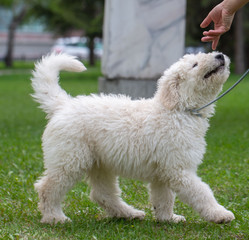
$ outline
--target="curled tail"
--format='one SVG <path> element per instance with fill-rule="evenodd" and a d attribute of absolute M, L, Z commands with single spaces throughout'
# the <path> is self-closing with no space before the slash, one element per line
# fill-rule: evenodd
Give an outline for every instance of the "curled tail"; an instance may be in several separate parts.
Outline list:
<path fill-rule="evenodd" d="M 39 104 L 40 102 L 41 107 L 48 115 L 48 117 L 52 115 L 64 103 L 69 100 L 70 96 L 59 86 L 59 71 L 63 70 L 75 72 L 80 72 L 86 70 L 83 64 L 79 61 L 75 59 L 75 57 L 64 54 L 54 54 L 43 57 L 41 61 L 35 64 L 35 69 L 33 72 L 33 77 L 31 78 L 32 86 L 34 90 L 34 94 L 31 95 Z"/>

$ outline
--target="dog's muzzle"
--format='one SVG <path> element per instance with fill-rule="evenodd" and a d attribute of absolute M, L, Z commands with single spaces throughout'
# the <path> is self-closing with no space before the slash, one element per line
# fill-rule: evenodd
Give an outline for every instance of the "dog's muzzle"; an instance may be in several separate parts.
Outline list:
<path fill-rule="evenodd" d="M 215 60 L 216 58 L 219 62 L 219 63 L 218 67 L 217 67 L 209 72 L 205 74 L 204 78 L 206 78 L 204 79 L 208 78 L 214 74 L 215 74 L 221 70 L 223 70 L 225 65 L 225 59 L 223 54 L 219 54 L 215 56 Z"/>

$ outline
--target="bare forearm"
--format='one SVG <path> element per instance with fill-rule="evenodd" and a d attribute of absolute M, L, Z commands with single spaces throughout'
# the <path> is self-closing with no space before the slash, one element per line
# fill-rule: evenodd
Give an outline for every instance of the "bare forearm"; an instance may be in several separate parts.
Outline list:
<path fill-rule="evenodd" d="M 222 3 L 222 4 L 224 8 L 228 13 L 233 14 L 239 9 L 245 5 L 245 4 L 249 2 L 249 0 L 224 0 Z"/>

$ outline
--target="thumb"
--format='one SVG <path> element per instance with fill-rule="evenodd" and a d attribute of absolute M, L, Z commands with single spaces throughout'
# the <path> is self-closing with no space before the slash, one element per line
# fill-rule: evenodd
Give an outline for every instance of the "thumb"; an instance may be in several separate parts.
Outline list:
<path fill-rule="evenodd" d="M 200 25 L 201 28 L 205 28 L 212 22 L 212 18 L 210 17 L 210 13 L 202 22 Z"/>

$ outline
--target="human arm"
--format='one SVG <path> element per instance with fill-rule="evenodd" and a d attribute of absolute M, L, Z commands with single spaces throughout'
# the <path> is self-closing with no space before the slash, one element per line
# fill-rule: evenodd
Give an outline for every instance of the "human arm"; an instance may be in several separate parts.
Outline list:
<path fill-rule="evenodd" d="M 249 2 L 249 0 L 224 0 L 223 3 L 224 3 L 224 7 L 226 10 L 228 12 L 232 14 L 235 14 L 236 11 L 242 7 L 247 3 Z"/>

